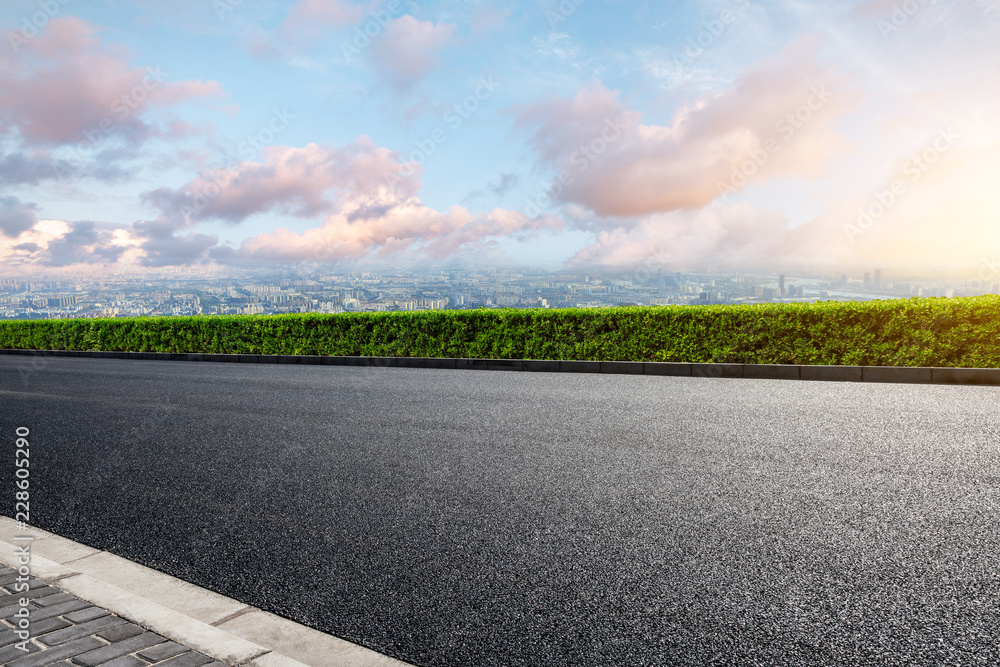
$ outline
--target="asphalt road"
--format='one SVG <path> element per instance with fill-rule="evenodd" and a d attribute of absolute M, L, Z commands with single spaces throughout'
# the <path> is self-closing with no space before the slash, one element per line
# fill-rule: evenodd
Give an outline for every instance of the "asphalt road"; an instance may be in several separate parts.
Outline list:
<path fill-rule="evenodd" d="M 30 367 L 25 357 L 0 357 L 0 433 L 4 478 L 10 480 L 16 426 L 31 428 L 32 523 L 418 665 L 703 665 L 1000 664 L 1000 388 L 395 369 L 312 367 L 51 358 Z M 12 515 L 13 488 L 0 492 L 0 511 Z"/>

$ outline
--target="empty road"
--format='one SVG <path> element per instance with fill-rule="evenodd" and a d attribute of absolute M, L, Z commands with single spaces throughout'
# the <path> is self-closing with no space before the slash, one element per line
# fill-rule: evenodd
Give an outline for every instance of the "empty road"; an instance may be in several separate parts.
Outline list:
<path fill-rule="evenodd" d="M 3 444 L 1 511 L 12 517 L 15 427 L 30 428 L 33 524 L 418 665 L 693 665 L 998 664 L 1000 658 L 1000 388 L 821 383 L 658 377 L 166 362 L 0 356 L 0 434 Z"/>

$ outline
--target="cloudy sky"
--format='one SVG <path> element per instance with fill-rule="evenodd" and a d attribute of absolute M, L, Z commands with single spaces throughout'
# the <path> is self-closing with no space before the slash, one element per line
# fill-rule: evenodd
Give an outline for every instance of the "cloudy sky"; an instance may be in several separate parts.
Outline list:
<path fill-rule="evenodd" d="M 0 251 L 5 274 L 54 269 L 185 266 L 228 267 L 427 265 L 515 262 L 549 266 L 602 265 L 724 268 L 898 266 L 931 269 L 947 266 L 972 274 L 1000 255 L 1000 32 L 1000 0 L 751 1 L 653 2 L 622 0 L 431 1 L 355 0 L 6 0 L 0 11 Z"/>

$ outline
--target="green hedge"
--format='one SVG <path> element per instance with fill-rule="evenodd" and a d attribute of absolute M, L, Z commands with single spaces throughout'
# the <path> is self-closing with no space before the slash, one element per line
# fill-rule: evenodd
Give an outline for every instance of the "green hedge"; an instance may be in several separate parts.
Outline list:
<path fill-rule="evenodd" d="M 411 313 L 316 314 L 265 316 L 218 316 L 0 321 L 0 348 L 125 351 L 550 359 L 869 365 L 1000 367 L 1000 296 L 930 299 L 725 306 L 679 306 L 590 309 L 438 311 Z"/>

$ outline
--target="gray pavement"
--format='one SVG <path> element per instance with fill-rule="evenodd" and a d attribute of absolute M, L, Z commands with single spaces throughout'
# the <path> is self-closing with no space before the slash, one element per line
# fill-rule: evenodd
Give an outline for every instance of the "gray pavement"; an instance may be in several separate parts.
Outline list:
<path fill-rule="evenodd" d="M 99 607 L 31 577 L 19 583 L 30 585 L 27 591 L 17 588 L 18 573 L 9 567 L 0 564 L 0 664 L 12 667 L 44 667 L 56 665 L 63 667 L 142 667 L 148 665 L 160 665 L 164 667 L 222 667 L 226 665 L 129 622 Z M 28 607 L 28 637 L 17 633 L 21 598 L 30 600 Z"/>
<path fill-rule="evenodd" d="M 12 461 L 14 428 L 26 425 L 32 441 L 32 524 L 417 665 L 916 664 L 995 664 L 1000 661 L 999 564 L 1000 390 L 992 388 L 874 384 L 786 383 L 782 381 L 369 368 L 194 364 L 92 359 L 45 359 L 32 368 L 15 357 L 0 359 L 0 428 Z M 11 493 L 0 495 L 2 514 L 14 515 Z"/>

